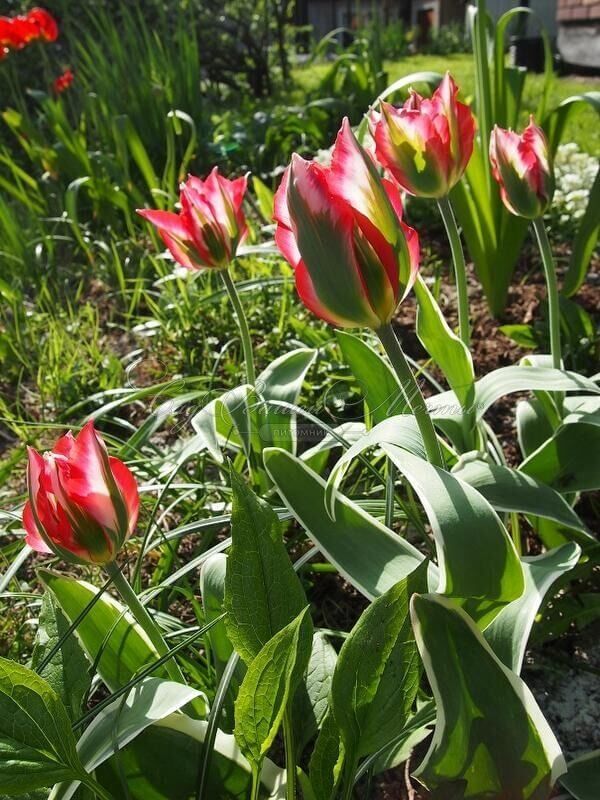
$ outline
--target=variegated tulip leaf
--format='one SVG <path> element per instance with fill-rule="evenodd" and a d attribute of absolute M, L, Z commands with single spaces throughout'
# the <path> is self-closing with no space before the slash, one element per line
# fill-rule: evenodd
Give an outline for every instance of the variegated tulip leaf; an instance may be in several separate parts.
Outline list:
<path fill-rule="evenodd" d="M 554 435 L 527 458 L 520 467 L 521 471 L 551 486 L 561 493 L 571 493 L 581 491 L 592 491 L 600 488 L 600 458 L 582 458 L 582 453 L 598 453 L 600 449 L 600 426 L 583 422 L 575 422 L 570 424 L 563 425 L 555 431 Z"/>
<path fill-rule="evenodd" d="M 422 763 L 414 774 L 436 797 L 468 798 L 507 797 L 529 800 L 547 800 L 554 785 L 567 768 L 559 745 L 527 686 L 497 658 L 469 616 L 448 598 L 432 594 L 412 597 L 411 614 L 417 643 L 437 705 L 437 721 L 431 745 Z"/>
<path fill-rule="evenodd" d="M 381 447 L 409 482 L 418 496 L 430 523 L 435 540 L 440 574 L 440 582 L 437 591 L 456 600 L 484 628 L 505 605 L 521 596 L 524 589 L 523 571 L 513 543 L 499 517 L 485 498 L 467 483 L 394 445 L 382 443 Z"/>
<path fill-rule="evenodd" d="M 250 664 L 270 639 L 297 617 L 307 603 L 302 585 L 294 570 L 282 540 L 281 528 L 276 514 L 266 502 L 256 496 L 241 477 L 232 468 L 231 479 L 233 502 L 231 532 L 232 544 L 228 558 L 225 582 L 225 602 L 227 634 L 236 651 L 246 663 Z"/>
<path fill-rule="evenodd" d="M 413 572 L 371 603 L 361 616 L 341 648 L 333 677 L 331 693 L 331 709 L 342 738 L 345 754 L 350 764 L 357 765 L 360 758 L 374 753 L 394 739 L 404 728 L 417 693 L 420 674 L 420 663 L 408 613 L 410 596 L 427 588 L 427 567 L 423 563 Z"/>
<path fill-rule="evenodd" d="M 594 543 L 595 539 L 589 532 L 586 526 L 561 495 L 549 486 L 520 471 L 481 460 L 481 454 L 471 453 L 462 456 L 451 473 L 478 490 L 496 510 L 506 512 L 517 512 L 554 521 L 564 528 L 570 529 L 573 535 L 582 545 Z"/>
<path fill-rule="evenodd" d="M 269 640 L 250 664 L 241 686 L 235 705 L 235 737 L 243 754 L 255 768 L 259 768 L 272 744 L 281 724 L 285 711 L 306 668 L 310 656 L 313 628 L 307 607 L 290 623 L 278 632 Z"/>
<path fill-rule="evenodd" d="M 527 644 L 535 619 L 546 595 L 557 580 L 564 574 L 575 567 L 582 551 L 576 543 L 569 543 L 547 553 L 535 557 L 523 558 L 522 565 L 525 577 L 525 590 L 522 596 L 505 607 L 485 630 L 485 637 L 500 660 L 516 673 L 520 673 Z"/>
<path fill-rule="evenodd" d="M 343 355 L 359 385 L 367 405 L 374 424 L 381 423 L 389 417 L 403 413 L 407 407 L 407 403 L 397 378 L 387 361 L 375 349 L 358 337 L 347 332 L 338 330 L 336 336 Z"/>
<path fill-rule="evenodd" d="M 569 792 L 575 800 L 596 800 L 600 795 L 600 749 L 586 754 L 569 763 L 567 774 L 561 778 L 561 783 Z"/>
<path fill-rule="evenodd" d="M 103 593 L 79 623 L 74 634 L 81 644 L 91 664 L 97 660 L 97 671 L 110 690 L 114 691 L 128 682 L 142 668 L 157 660 L 159 656 L 147 636 L 124 606 L 107 592 Z M 99 590 L 87 582 L 58 574 L 45 569 L 39 571 L 39 575 L 53 594 L 69 622 L 71 624 L 97 595 Z M 156 677 L 167 677 L 164 667 L 157 670 Z"/>
<path fill-rule="evenodd" d="M 418 277 L 414 287 L 418 303 L 417 326 L 417 334 L 424 347 L 440 368 L 458 399 L 463 409 L 471 409 L 474 399 L 474 390 L 475 376 L 471 354 L 467 347 L 449 327 L 438 305 L 422 278 Z"/>
<path fill-rule="evenodd" d="M 206 624 L 221 616 L 224 610 L 225 581 L 228 556 L 223 553 L 214 553 L 203 562 L 200 574 L 200 592 Z M 227 635 L 225 620 L 220 620 L 207 633 L 210 648 L 217 676 L 220 677 L 233 651 L 233 647 Z"/>
<path fill-rule="evenodd" d="M 337 493 L 335 504 L 335 520 L 330 519 L 325 507 L 325 481 L 299 459 L 284 451 L 277 449 L 267 449 L 264 454 L 265 466 L 284 503 L 326 557 L 350 583 L 369 599 L 375 598 L 412 572 L 424 559 L 423 555 L 414 547 L 373 518 L 345 496 Z M 430 575 L 434 585 L 437 579 L 437 570 L 431 564 Z M 365 547 L 365 542 L 369 542 L 369 547 Z"/>

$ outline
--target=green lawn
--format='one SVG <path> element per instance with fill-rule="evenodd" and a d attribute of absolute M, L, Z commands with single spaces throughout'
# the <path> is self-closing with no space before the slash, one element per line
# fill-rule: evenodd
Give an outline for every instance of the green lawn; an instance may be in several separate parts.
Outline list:
<path fill-rule="evenodd" d="M 442 72 L 449 69 L 461 88 L 464 97 L 471 99 L 474 93 L 474 78 L 472 57 L 468 54 L 455 54 L 446 56 L 416 55 L 395 61 L 386 61 L 385 66 L 390 84 L 407 74 L 425 70 Z M 585 109 L 573 115 L 568 124 L 563 141 L 574 141 L 583 149 L 595 155 L 600 155 L 600 126 L 597 114 L 592 110 Z M 550 109 L 554 107 L 567 97 L 589 91 L 600 91 L 600 78 L 569 76 L 555 78 L 550 97 Z M 529 114 L 536 110 L 543 83 L 543 75 L 531 74 L 527 76 L 524 93 L 522 123 L 526 123 Z M 296 69 L 296 76 L 299 86 L 306 92 L 316 90 L 321 80 L 330 66 L 326 62 Z"/>

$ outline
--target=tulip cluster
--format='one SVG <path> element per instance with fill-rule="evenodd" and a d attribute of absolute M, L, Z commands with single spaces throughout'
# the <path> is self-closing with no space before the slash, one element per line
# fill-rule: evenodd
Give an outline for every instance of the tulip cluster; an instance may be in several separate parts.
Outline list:
<path fill-rule="evenodd" d="M 12 17 L 0 16 L 0 59 L 4 58 L 12 50 L 21 50 L 33 42 L 37 41 L 52 42 L 58 38 L 59 31 L 57 22 L 50 12 L 44 9 L 36 7 L 24 15 L 17 15 Z"/>

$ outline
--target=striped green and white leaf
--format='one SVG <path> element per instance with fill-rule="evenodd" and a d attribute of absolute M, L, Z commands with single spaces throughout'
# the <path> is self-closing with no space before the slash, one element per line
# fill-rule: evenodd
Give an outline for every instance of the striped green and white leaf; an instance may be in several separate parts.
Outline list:
<path fill-rule="evenodd" d="M 413 571 L 425 559 L 419 550 L 384 526 L 348 498 L 338 493 L 335 498 L 334 521 L 327 513 L 325 506 L 325 481 L 299 459 L 281 449 L 267 449 L 264 454 L 265 467 L 276 487 L 283 502 L 331 564 L 337 568 L 341 575 L 368 599 L 374 599 Z M 437 569 L 431 564 L 430 577 L 434 585 L 437 581 Z"/>
<path fill-rule="evenodd" d="M 586 454 L 592 456 L 600 451 L 600 426 L 581 421 L 563 425 L 556 430 L 551 438 L 544 443 L 523 462 L 520 468 L 522 472 L 553 487 L 559 492 L 567 494 L 582 491 L 592 491 L 600 489 L 600 459 L 596 457 L 582 457 Z"/>
<path fill-rule="evenodd" d="M 412 597 L 411 613 L 416 639 L 437 706 L 436 726 L 430 747 L 422 763 L 414 774 L 435 796 L 457 798 L 510 797 L 525 800 L 547 800 L 556 781 L 566 771 L 566 764 L 558 743 L 527 686 L 499 660 L 468 615 L 448 598 L 430 594 Z"/>

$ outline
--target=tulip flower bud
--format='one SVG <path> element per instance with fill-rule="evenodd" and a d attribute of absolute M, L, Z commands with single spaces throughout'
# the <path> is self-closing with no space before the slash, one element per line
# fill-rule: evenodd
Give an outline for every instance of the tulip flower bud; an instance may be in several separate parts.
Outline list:
<path fill-rule="evenodd" d="M 192 270 L 209 269 L 226 269 L 235 256 L 238 247 L 246 237 L 248 230 L 242 206 L 247 184 L 247 176 L 232 180 L 221 177 L 216 166 L 205 181 L 191 175 L 181 187 L 180 199 L 181 209 L 180 214 L 158 210 L 138 209 L 140 215 L 155 225 L 166 246 L 177 263 Z"/>
<path fill-rule="evenodd" d="M 398 187 L 390 181 L 381 178 L 371 158 L 354 136 L 346 118 L 336 139 L 330 167 L 307 161 L 294 154 L 275 197 L 276 244 L 295 271 L 296 286 L 301 300 L 315 314 L 331 324 L 341 327 L 368 327 L 376 329 L 390 321 L 398 304 L 413 285 L 418 268 L 419 248 L 417 233 L 401 221 L 402 207 Z"/>
<path fill-rule="evenodd" d="M 490 139 L 490 160 L 494 178 L 498 182 L 503 203 L 512 214 L 529 219 L 540 217 L 550 206 L 554 190 L 554 176 L 549 157 L 547 140 L 542 129 L 536 126 L 531 115 L 529 124 L 520 136 L 515 132 L 495 126 Z"/>
<path fill-rule="evenodd" d="M 27 544 L 37 552 L 52 553 L 74 563 L 105 564 L 113 560 L 124 543 L 134 530 L 139 510 L 139 499 L 136 481 L 129 469 L 119 460 L 108 455 L 104 442 L 89 421 L 76 437 L 69 433 L 59 439 L 53 450 L 42 455 L 32 448 L 28 450 L 28 481 L 29 499 L 24 508 L 23 519 Z"/>
<path fill-rule="evenodd" d="M 381 112 L 372 115 L 372 122 L 377 158 L 392 175 L 404 191 L 419 197 L 438 198 L 446 196 L 461 177 L 472 154 L 475 129 L 475 121 L 469 107 L 457 101 L 458 88 L 448 72 L 430 99 L 425 99 L 413 90 L 403 107 L 398 109 L 385 102 L 381 101 Z"/>

